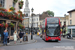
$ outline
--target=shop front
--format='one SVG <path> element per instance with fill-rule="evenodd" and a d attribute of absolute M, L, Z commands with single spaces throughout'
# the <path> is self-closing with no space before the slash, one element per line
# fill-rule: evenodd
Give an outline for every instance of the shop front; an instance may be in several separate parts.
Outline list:
<path fill-rule="evenodd" d="M 75 25 L 71 26 L 68 26 L 68 32 L 71 33 L 72 37 L 75 37 Z"/>
<path fill-rule="evenodd" d="M 19 20 L 12 20 L 4 18 L 0 18 L 0 41 L 3 41 L 3 33 L 5 29 L 7 29 L 10 37 L 10 40 L 13 40 L 13 34 L 15 30 L 19 33 L 20 31 L 18 29 L 18 24 L 21 23 Z M 7 27 L 6 25 L 7 23 Z M 1 16 L 0 15 L 0 17 L 1 17 Z M 4 23 L 4 24 L 3 25 L 3 23 Z"/>

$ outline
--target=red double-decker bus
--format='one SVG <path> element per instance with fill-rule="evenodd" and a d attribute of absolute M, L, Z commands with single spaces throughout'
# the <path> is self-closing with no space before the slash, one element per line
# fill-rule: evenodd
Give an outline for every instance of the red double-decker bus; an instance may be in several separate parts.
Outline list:
<path fill-rule="evenodd" d="M 42 39 L 44 39 L 46 41 L 52 40 L 53 41 L 61 41 L 61 31 L 60 27 L 61 23 L 60 25 L 60 19 L 55 17 L 49 17 L 45 18 L 45 19 L 42 23 Z"/>

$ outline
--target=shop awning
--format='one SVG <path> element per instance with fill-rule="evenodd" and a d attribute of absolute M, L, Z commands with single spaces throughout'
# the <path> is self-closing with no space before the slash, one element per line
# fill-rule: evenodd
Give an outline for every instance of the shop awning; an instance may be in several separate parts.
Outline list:
<path fill-rule="evenodd" d="M 68 26 L 68 29 L 75 29 L 75 26 Z"/>

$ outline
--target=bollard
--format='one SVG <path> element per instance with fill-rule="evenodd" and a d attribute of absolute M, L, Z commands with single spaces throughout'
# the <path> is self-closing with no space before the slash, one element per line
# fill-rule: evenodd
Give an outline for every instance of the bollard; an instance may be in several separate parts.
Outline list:
<path fill-rule="evenodd" d="M 26 41 L 28 41 L 28 36 L 26 36 Z"/>
<path fill-rule="evenodd" d="M 33 35 L 31 33 L 31 40 L 33 40 Z"/>

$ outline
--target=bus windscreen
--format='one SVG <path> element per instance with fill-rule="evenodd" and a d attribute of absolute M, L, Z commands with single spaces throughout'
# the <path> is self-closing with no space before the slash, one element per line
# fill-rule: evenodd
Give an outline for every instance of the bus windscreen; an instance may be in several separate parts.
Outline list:
<path fill-rule="evenodd" d="M 59 22 L 58 18 L 48 18 L 47 21 L 47 27 L 46 34 L 49 36 L 60 36 L 60 29 Z"/>
<path fill-rule="evenodd" d="M 59 26 L 55 27 L 48 27 L 47 25 L 47 31 L 46 32 L 48 36 L 60 36 L 60 27 Z"/>

